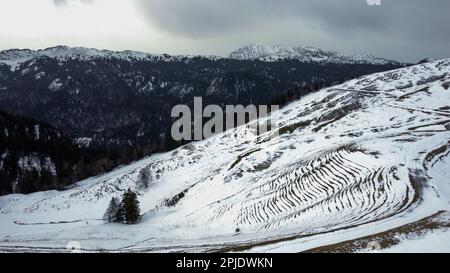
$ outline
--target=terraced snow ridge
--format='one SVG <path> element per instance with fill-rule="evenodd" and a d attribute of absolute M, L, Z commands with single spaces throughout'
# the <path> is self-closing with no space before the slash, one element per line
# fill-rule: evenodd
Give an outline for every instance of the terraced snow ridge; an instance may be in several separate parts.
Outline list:
<path fill-rule="evenodd" d="M 450 153 L 450 60 L 442 60 L 392 71 L 366 76 L 309 95 L 272 114 L 279 126 L 279 137 L 271 138 L 271 133 L 257 136 L 252 123 L 202 141 L 187 145 L 169 153 L 159 154 L 101 176 L 83 181 L 64 191 L 41 192 L 29 195 L 12 195 L 0 197 L 0 251 L 66 251 L 67 242 L 78 241 L 84 251 L 161 251 L 300 251 L 369 235 L 414 222 L 440 211 L 449 211 L 450 189 L 447 164 Z M 111 198 L 120 196 L 128 187 L 138 192 L 143 214 L 141 222 L 136 225 L 108 224 L 101 220 Z M 145 171 L 151 179 L 148 189 L 138 180 Z"/>
<path fill-rule="evenodd" d="M 395 167 L 389 169 L 383 168 L 381 163 L 359 151 L 351 151 L 345 148 L 331 151 L 313 159 L 302 162 L 296 163 L 276 172 L 275 176 L 268 181 L 257 179 L 251 187 L 232 197 L 231 205 L 222 205 L 210 222 L 214 222 L 227 215 L 224 219 L 234 218 L 233 224 L 238 227 L 243 227 L 247 229 L 268 230 L 282 228 L 288 225 L 297 228 L 301 228 L 302 232 L 311 232 L 334 226 L 343 226 L 381 219 L 402 210 L 411 203 L 414 194 L 414 190 L 409 183 L 402 183 L 396 175 L 397 171 Z M 222 221 L 226 225 L 228 221 Z"/>

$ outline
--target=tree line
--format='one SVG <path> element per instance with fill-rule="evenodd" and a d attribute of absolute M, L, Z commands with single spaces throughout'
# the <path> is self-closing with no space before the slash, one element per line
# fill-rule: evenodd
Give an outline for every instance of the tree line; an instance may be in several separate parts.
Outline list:
<path fill-rule="evenodd" d="M 168 139 L 162 139 L 157 143 L 150 143 L 146 145 L 134 145 L 99 147 L 81 147 L 77 145 L 60 131 L 48 124 L 42 123 L 30 118 L 10 114 L 0 110 L 0 195 L 15 193 L 30 193 L 38 191 L 55 189 L 60 190 L 78 181 L 110 171 L 121 165 L 125 165 L 149 155 L 156 151 L 164 151 L 178 146 Z"/>

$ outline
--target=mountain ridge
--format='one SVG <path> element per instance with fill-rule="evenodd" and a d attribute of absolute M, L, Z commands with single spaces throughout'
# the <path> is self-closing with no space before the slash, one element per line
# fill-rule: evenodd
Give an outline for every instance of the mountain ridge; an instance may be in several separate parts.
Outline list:
<path fill-rule="evenodd" d="M 388 65 L 408 65 L 402 62 L 375 57 L 371 55 L 347 55 L 332 51 L 306 46 L 288 47 L 279 45 L 273 46 L 268 46 L 254 43 L 240 48 L 232 52 L 228 56 L 206 55 L 178 55 L 147 53 L 139 51 L 127 50 L 118 51 L 85 47 L 72 47 L 61 45 L 36 50 L 26 49 L 9 49 L 0 51 L 0 63 L 9 65 L 13 71 L 21 64 L 36 58 L 43 57 L 47 57 L 57 59 L 72 59 L 91 60 L 99 58 L 106 59 L 134 60 L 139 61 L 145 60 L 152 61 L 187 61 L 194 58 L 200 58 L 212 60 L 228 59 L 239 60 L 257 60 L 267 62 L 272 62 L 293 59 L 308 63 L 314 62 L 326 64 L 328 63 Z"/>
<path fill-rule="evenodd" d="M 372 55 L 350 55 L 342 54 L 336 51 L 324 50 L 318 48 L 307 46 L 300 46 L 290 47 L 278 45 L 270 46 L 255 43 L 243 47 L 233 52 L 229 56 L 229 58 L 243 60 L 257 60 L 271 62 L 275 61 L 295 59 L 307 62 L 329 63 L 366 64 L 394 64 L 402 65 L 406 64 L 401 62 L 383 58 L 379 58 Z"/>
<path fill-rule="evenodd" d="M 29 49 L 11 49 L 0 51 L 0 62 L 11 66 L 12 71 L 20 64 L 29 61 L 35 58 L 46 57 L 64 60 L 69 59 L 92 60 L 97 58 L 106 59 L 133 60 L 164 61 L 168 62 L 173 61 L 188 60 L 194 58 L 203 58 L 213 60 L 221 59 L 223 57 L 211 55 L 180 55 L 160 54 L 141 52 L 142 51 L 126 50 L 118 51 L 103 49 L 98 49 L 86 47 L 71 47 L 63 45 L 58 45 L 53 47 L 49 47 L 44 49 L 33 50 Z"/>

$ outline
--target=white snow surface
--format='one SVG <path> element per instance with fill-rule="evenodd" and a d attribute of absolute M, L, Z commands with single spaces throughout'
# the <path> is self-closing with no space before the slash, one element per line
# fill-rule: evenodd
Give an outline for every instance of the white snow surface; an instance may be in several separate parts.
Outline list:
<path fill-rule="evenodd" d="M 252 125 L 260 120 L 205 140 L 187 145 L 172 152 L 158 154 L 100 176 L 87 179 L 64 191 L 40 192 L 28 195 L 11 195 L 0 197 L 0 251 L 66 251 L 65 246 L 72 241 L 80 242 L 83 251 L 134 251 L 157 252 L 184 251 L 195 252 L 220 250 L 227 251 L 294 252 L 353 239 L 384 231 L 417 221 L 442 210 L 449 210 L 449 151 L 450 131 L 444 126 L 450 122 L 450 113 L 446 110 L 450 101 L 450 91 L 443 88 L 450 79 L 450 59 L 434 62 L 366 76 L 310 94 L 272 114 L 280 128 L 280 136 L 271 139 L 271 132 L 257 137 Z M 108 224 L 101 220 L 111 198 L 120 196 L 128 187 L 138 192 L 143 217 L 138 225 Z M 141 189 L 136 182 L 140 171 L 148 171 L 153 178 L 148 189 Z"/>

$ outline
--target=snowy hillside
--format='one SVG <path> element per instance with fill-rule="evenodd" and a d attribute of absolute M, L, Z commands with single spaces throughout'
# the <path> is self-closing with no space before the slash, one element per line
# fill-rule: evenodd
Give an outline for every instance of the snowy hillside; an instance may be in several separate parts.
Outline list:
<path fill-rule="evenodd" d="M 273 114 L 279 120 L 280 136 L 271 140 L 270 135 L 256 136 L 251 126 L 244 126 L 198 143 L 188 145 L 169 153 L 159 154 L 101 176 L 83 181 L 67 191 L 42 192 L 29 195 L 12 195 L 0 197 L 0 251 L 64 251 L 67 242 L 78 241 L 84 251 L 278 251 L 301 251 L 355 239 L 413 223 L 440 211 L 449 212 L 450 190 L 448 167 L 450 163 L 450 59 L 362 77 L 306 96 Z M 112 197 L 119 196 L 129 187 L 139 193 L 143 218 L 138 225 L 106 224 L 101 219 Z M 141 172 L 147 172 L 152 178 L 149 188 L 144 190 L 137 182 Z"/>
<path fill-rule="evenodd" d="M 271 62 L 288 59 L 295 59 L 307 63 L 311 62 L 324 63 L 324 64 L 331 63 L 354 64 L 376 64 L 380 65 L 391 64 L 401 64 L 398 62 L 368 55 L 346 55 L 331 51 L 327 51 L 311 47 L 296 47 L 274 46 L 267 46 L 259 44 L 250 44 L 231 53 L 229 57 L 233 59 L 246 60 L 258 60 Z"/>

